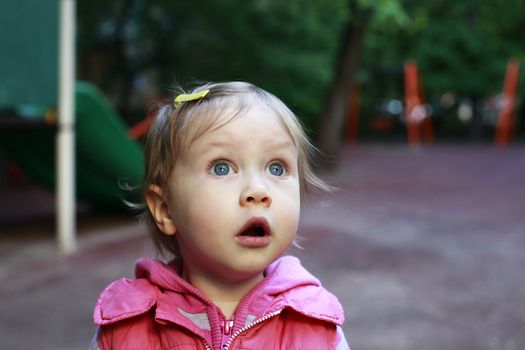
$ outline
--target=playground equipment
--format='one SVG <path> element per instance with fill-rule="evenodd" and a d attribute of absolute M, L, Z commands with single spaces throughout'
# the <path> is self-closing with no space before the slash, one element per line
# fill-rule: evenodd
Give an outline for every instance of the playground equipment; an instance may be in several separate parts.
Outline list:
<path fill-rule="evenodd" d="M 427 109 L 418 70 L 416 63 L 412 61 L 405 62 L 404 71 L 405 97 L 405 109 L 404 107 L 406 121 L 408 141 L 409 145 L 413 146 L 418 145 L 422 142 L 431 143 L 434 141 L 434 134 L 431 119 Z M 345 138 L 347 142 L 355 142 L 357 139 L 360 115 L 360 89 L 357 84 L 349 91 L 348 102 L 348 112 L 346 122 Z"/>
<path fill-rule="evenodd" d="M 0 3 L 0 43 L 5 54 L 0 56 L 0 107 L 4 111 L 37 105 L 37 109 L 58 106 L 57 166 L 59 179 L 57 183 L 57 234 L 60 250 L 66 254 L 75 250 L 75 175 L 74 171 L 75 159 L 75 132 L 73 90 L 74 86 L 75 10 L 76 0 L 26 0 L 17 2 L 4 1 Z M 46 135 L 49 130 L 34 130 L 26 130 L 18 140 L 18 148 L 25 148 L 25 142 L 33 143 L 32 136 L 39 140 L 41 134 Z M 11 132 L 5 132 L 2 138 L 3 143 L 9 142 Z M 36 159 L 36 164 L 44 164 L 44 159 Z M 31 26 L 19 25 L 22 23 L 31 23 Z M 53 142 L 49 149 L 54 151 Z M 60 94 L 56 93 L 59 87 Z"/>
<path fill-rule="evenodd" d="M 137 199 L 129 196 L 119 188 L 119 181 L 126 181 L 131 185 L 138 185 L 142 179 L 143 167 L 141 144 L 127 137 L 127 127 L 96 88 L 86 83 L 75 83 L 74 70 L 75 0 L 33 0 L 14 4 L 7 2 L 0 5 L 2 19 L 0 26 L 5 29 L 0 36 L 0 41 L 8 54 L 0 58 L 0 70 L 3 79 L 0 88 L 0 106 L 4 112 L 0 117 L 2 124 L 0 131 L 0 147 L 7 157 L 16 162 L 28 177 L 56 192 L 56 205 L 57 241 L 60 252 L 72 253 L 76 246 L 76 198 L 85 200 L 96 210 L 115 210 L 124 207 L 121 199 Z M 16 37 L 5 26 L 17 27 L 19 23 L 35 23 L 28 31 L 18 30 Z M 31 120 L 11 118 L 15 115 L 30 116 Z M 58 113 L 48 113 L 58 106 Z"/>
<path fill-rule="evenodd" d="M 75 0 L 26 0 L 22 2 L 1 2 L 0 10 L 0 43 L 7 54 L 0 56 L 0 110 L 0 147 L 7 157 L 18 163 L 28 177 L 41 184 L 55 190 L 57 203 L 57 242 L 61 253 L 72 253 L 76 248 L 76 198 L 88 201 L 94 209 L 115 210 L 124 208 L 123 199 L 134 200 L 139 199 L 121 190 L 120 186 L 124 181 L 132 187 L 140 184 L 143 172 L 142 144 L 128 137 L 127 126 L 95 87 L 85 83 L 75 83 Z M 13 117 L 31 116 L 31 121 Z M 30 27 L 18 25 L 21 23 L 33 23 Z M 17 28 L 14 36 L 11 28 Z M 58 113 L 53 112 L 58 105 Z"/>
<path fill-rule="evenodd" d="M 123 199 L 138 199 L 120 188 L 124 181 L 133 187 L 141 183 L 144 167 L 141 143 L 130 138 L 126 124 L 100 92 L 92 84 L 77 81 L 75 88 L 76 122 L 76 145 L 74 154 L 76 158 L 76 190 L 78 198 L 87 201 L 96 210 L 118 210 L 124 208 Z M 8 156 L 17 162 L 31 179 L 51 189 L 56 188 L 57 184 L 55 173 L 56 156 L 54 147 L 56 132 L 55 127 L 42 123 L 37 127 L 13 127 L 0 130 L 0 148 L 4 150 Z"/>
<path fill-rule="evenodd" d="M 407 129 L 408 141 L 409 145 L 414 146 L 420 144 L 422 141 L 426 143 L 432 143 L 434 140 L 432 122 L 425 106 L 425 101 L 418 69 L 416 63 L 412 61 L 406 62 L 404 67 L 405 83 L 405 112 Z"/>
<path fill-rule="evenodd" d="M 431 143 L 435 140 L 431 116 L 431 107 L 426 104 L 418 67 L 414 61 L 407 61 L 404 66 L 404 76 L 405 98 L 404 112 L 407 131 L 407 138 L 408 144 L 413 146 L 423 143 Z M 505 147 L 513 139 L 515 131 L 515 111 L 520 69 L 520 63 L 515 59 L 510 59 L 507 65 L 501 101 L 496 108 L 500 111 L 493 112 L 497 115 L 494 144 L 499 147 Z M 348 111 L 346 119 L 345 136 L 345 141 L 350 143 L 357 142 L 360 119 L 360 88 L 357 84 L 348 92 Z M 469 116 L 463 118 L 463 102 L 461 102 L 458 111 L 458 116 L 465 123 L 469 121 L 473 112 L 471 102 L 467 105 Z M 461 101 L 470 101 L 467 98 Z M 452 104 L 456 103 L 453 99 Z"/>
<path fill-rule="evenodd" d="M 59 70 L 59 98 L 58 133 L 56 141 L 57 145 L 57 160 L 56 164 L 57 172 L 57 184 L 56 188 L 57 198 L 57 212 L 56 217 L 59 240 L 59 249 L 63 252 L 68 253 L 76 250 L 76 201 L 75 194 L 76 190 L 75 175 L 75 139 L 76 135 L 75 120 L 74 90 L 75 74 L 75 38 L 76 0 L 61 0 L 59 9 L 60 15 Z"/>
<path fill-rule="evenodd" d="M 503 101 L 496 128 L 495 140 L 494 141 L 497 146 L 503 147 L 507 145 L 513 136 L 515 124 L 514 119 L 514 110 L 518 85 L 519 75 L 519 69 L 520 67 L 518 61 L 510 59 L 507 65 L 502 98 Z"/>

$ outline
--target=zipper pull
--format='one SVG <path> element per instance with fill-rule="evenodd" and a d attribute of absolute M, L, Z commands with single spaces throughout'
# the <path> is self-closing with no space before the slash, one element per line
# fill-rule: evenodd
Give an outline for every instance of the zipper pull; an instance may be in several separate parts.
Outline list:
<path fill-rule="evenodd" d="M 233 319 L 229 320 L 224 320 L 223 325 L 224 336 L 225 335 L 230 335 L 231 331 L 231 330 L 233 327 L 234 323 Z"/>

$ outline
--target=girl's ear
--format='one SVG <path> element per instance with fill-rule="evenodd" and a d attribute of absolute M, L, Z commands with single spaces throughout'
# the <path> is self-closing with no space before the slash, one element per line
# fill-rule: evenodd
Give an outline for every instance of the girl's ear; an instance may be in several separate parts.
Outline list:
<path fill-rule="evenodd" d="M 164 194 L 162 190 L 159 186 L 155 185 L 150 185 L 147 190 L 145 197 L 148 208 L 153 217 L 156 224 L 160 231 L 167 235 L 174 235 L 176 232 L 176 227 L 174 222 L 170 215 L 168 206 L 167 201 Z"/>

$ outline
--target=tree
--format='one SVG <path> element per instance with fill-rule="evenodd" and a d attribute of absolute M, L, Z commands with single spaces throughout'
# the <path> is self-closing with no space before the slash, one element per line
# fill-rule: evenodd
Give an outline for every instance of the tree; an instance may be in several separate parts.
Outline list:
<path fill-rule="evenodd" d="M 340 48 L 333 77 L 320 119 L 320 124 L 318 142 L 319 147 L 324 154 L 330 157 L 336 156 L 342 143 L 341 131 L 343 127 L 347 110 L 349 92 L 356 80 L 356 74 L 358 69 L 366 35 L 370 26 L 404 25 L 407 21 L 407 17 L 398 0 L 383 0 L 379 1 L 363 0 L 348 0 L 349 15 L 340 42 Z"/>
<path fill-rule="evenodd" d="M 168 92 L 174 82 L 236 80 L 250 81 L 272 92 L 282 98 L 309 126 L 313 126 L 321 108 L 321 101 L 330 78 L 332 64 L 340 31 L 346 16 L 346 0 L 295 0 L 285 1 L 195 0 L 191 2 L 164 0 L 149 1 L 131 0 L 120 0 L 109 3 L 101 0 L 79 3 L 80 23 L 80 59 L 83 67 L 89 66 L 88 57 L 94 53 L 105 58 L 102 62 L 97 61 L 95 70 L 103 70 L 98 85 L 117 102 L 122 112 L 134 102 L 125 91 L 144 75 L 148 74 L 148 84 L 158 87 L 160 92 Z M 86 79 L 90 79 L 90 69 L 84 69 Z"/>

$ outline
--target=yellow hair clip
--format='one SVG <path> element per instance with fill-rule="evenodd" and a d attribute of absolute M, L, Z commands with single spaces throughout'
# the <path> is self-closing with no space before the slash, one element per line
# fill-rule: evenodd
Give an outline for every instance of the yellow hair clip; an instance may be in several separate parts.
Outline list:
<path fill-rule="evenodd" d="M 208 88 L 207 90 L 203 90 L 195 93 L 189 94 L 181 94 L 177 96 L 174 100 L 173 104 L 176 109 L 181 103 L 189 101 L 199 100 L 205 97 L 209 92 Z"/>

